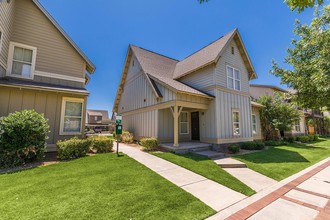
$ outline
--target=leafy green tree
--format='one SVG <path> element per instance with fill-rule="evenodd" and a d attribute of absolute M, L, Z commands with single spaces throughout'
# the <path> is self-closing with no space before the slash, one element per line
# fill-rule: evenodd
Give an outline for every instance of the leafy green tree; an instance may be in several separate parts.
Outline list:
<path fill-rule="evenodd" d="M 293 11 L 297 9 L 299 13 L 305 9 L 305 8 L 312 7 L 316 5 L 322 5 L 324 1 L 324 0 L 285 0 L 286 3 L 290 8 Z"/>
<path fill-rule="evenodd" d="M 330 16 L 330 5 L 324 7 L 322 15 L 317 14 L 310 25 L 302 24 L 297 20 L 294 32 L 297 37 L 297 39 L 292 40 L 292 48 L 286 50 L 288 54 L 285 59 L 285 63 L 289 64 L 292 68 L 288 69 L 282 68 L 275 62 L 273 60 L 273 68 L 270 72 L 276 76 L 281 77 L 281 83 L 286 84 L 296 91 L 292 96 L 292 100 L 298 103 L 298 105 L 304 108 L 317 109 L 324 107 L 330 108 L 330 32 L 329 28 Z"/>
<path fill-rule="evenodd" d="M 324 127 L 326 134 L 330 134 L 330 117 L 326 116 L 324 118 Z"/>
<path fill-rule="evenodd" d="M 266 106 L 260 110 L 260 114 L 261 124 L 264 134 L 266 140 L 271 140 L 275 134 L 279 131 L 290 131 L 293 126 L 295 121 L 300 119 L 300 113 L 293 104 L 286 102 L 282 96 L 277 93 L 274 97 L 267 95 L 263 96 L 258 99 L 258 103 Z"/>

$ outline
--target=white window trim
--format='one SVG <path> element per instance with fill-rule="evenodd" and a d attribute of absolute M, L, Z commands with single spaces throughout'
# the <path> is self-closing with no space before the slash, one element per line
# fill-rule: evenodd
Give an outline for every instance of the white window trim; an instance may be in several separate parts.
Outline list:
<path fill-rule="evenodd" d="M 232 66 L 228 65 L 226 65 L 226 69 L 227 81 L 227 88 L 232 90 L 241 91 L 242 87 L 241 80 L 242 76 L 241 75 L 241 71 L 238 69 Z M 232 68 L 233 70 L 233 78 L 231 77 L 229 77 L 228 71 L 228 67 Z M 235 79 L 235 70 L 237 70 L 239 72 L 240 78 L 239 80 Z M 234 88 L 230 88 L 229 85 L 229 78 L 232 79 L 233 79 L 233 84 Z M 236 89 L 235 87 L 236 87 L 235 81 L 239 81 L 240 85 L 240 89 Z"/>
<path fill-rule="evenodd" d="M 232 128 L 233 136 L 238 137 L 236 136 L 241 136 L 241 122 L 240 111 L 236 109 L 234 110 L 232 110 L 232 126 L 233 126 Z M 239 124 L 239 134 L 235 134 L 234 131 L 234 126 L 235 128 L 234 124 L 238 122 L 234 122 L 234 118 L 233 115 L 235 112 L 238 113 L 239 119 L 238 126 Z"/>
<path fill-rule="evenodd" d="M 80 98 L 63 97 L 62 100 L 61 114 L 60 127 L 60 131 L 59 135 L 81 135 L 82 133 L 83 125 L 84 107 L 84 99 Z M 80 132 L 64 132 L 64 124 L 65 110 L 66 102 L 73 102 L 82 103 L 82 112 L 81 121 Z"/>
<path fill-rule="evenodd" d="M 27 79 L 34 79 L 34 75 L 35 69 L 36 60 L 37 48 L 35 47 L 19 43 L 14 42 L 10 42 L 8 57 L 8 61 L 7 66 L 8 66 L 6 74 L 8 76 L 20 78 Z M 22 76 L 11 74 L 12 70 L 13 60 L 14 48 L 15 46 L 18 47 L 31 50 L 33 51 L 32 57 L 31 70 L 31 76 L 29 77 Z"/>
<path fill-rule="evenodd" d="M 1 35 L 0 42 L 0 54 L 2 52 L 3 42 L 4 36 L 4 32 L 1 26 L 0 28 Z"/>
<path fill-rule="evenodd" d="M 189 113 L 186 111 L 181 111 L 179 118 L 179 130 L 180 134 L 189 134 Z M 187 124 L 187 133 L 181 133 L 181 124 Z M 187 115 L 187 122 L 181 122 L 181 115 L 182 113 L 186 113 Z"/>
<path fill-rule="evenodd" d="M 256 114 L 252 114 L 252 130 L 253 134 L 257 134 L 257 130 L 258 126 L 257 125 L 257 121 Z M 254 132 L 253 128 L 254 124 L 256 128 Z M 255 124 L 253 121 L 253 117 L 255 117 Z"/>
<path fill-rule="evenodd" d="M 301 132 L 300 120 L 296 120 L 294 126 L 295 133 L 296 132 Z M 299 129 L 297 129 L 298 126 Z M 298 122 L 298 123 L 297 124 L 297 122 Z"/>

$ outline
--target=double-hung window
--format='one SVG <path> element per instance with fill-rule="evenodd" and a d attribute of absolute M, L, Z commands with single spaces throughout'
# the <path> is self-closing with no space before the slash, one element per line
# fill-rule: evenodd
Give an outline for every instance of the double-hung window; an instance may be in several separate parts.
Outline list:
<path fill-rule="evenodd" d="M 241 89 L 241 80 L 240 71 L 237 69 L 230 66 L 227 66 L 227 87 L 231 89 L 238 90 L 240 91 Z"/>
<path fill-rule="evenodd" d="M 257 132 L 257 126 L 256 115 L 253 114 L 252 117 L 252 128 L 253 134 L 256 134 Z"/>
<path fill-rule="evenodd" d="M 9 51 L 8 66 L 7 75 L 22 78 L 34 79 L 33 78 L 35 68 L 36 54 L 37 49 L 34 47 L 17 43 L 11 42 L 10 45 Z"/>
<path fill-rule="evenodd" d="M 234 136 L 236 136 L 240 135 L 240 115 L 238 110 L 234 110 L 232 113 L 233 127 L 233 132 Z"/>
<path fill-rule="evenodd" d="M 71 98 L 63 98 L 62 105 L 62 109 L 60 134 L 63 135 L 78 135 L 82 133 L 82 129 L 83 111 L 84 101 L 83 99 Z"/>
<path fill-rule="evenodd" d="M 296 120 L 294 126 L 296 132 L 301 132 L 300 125 L 300 120 Z"/>
<path fill-rule="evenodd" d="M 179 128 L 180 126 L 180 134 L 189 134 L 188 119 L 188 112 L 181 112 L 180 115 L 179 126 L 180 124 Z"/>

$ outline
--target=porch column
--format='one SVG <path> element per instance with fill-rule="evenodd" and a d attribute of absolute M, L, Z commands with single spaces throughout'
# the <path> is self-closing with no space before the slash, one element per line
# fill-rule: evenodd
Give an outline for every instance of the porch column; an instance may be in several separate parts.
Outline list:
<path fill-rule="evenodd" d="M 178 138 L 179 140 L 179 117 L 183 107 L 178 108 L 180 107 L 178 106 L 174 106 L 173 108 L 171 107 L 172 114 L 174 119 L 174 142 L 173 146 L 176 147 L 180 146 L 179 145 Z"/>

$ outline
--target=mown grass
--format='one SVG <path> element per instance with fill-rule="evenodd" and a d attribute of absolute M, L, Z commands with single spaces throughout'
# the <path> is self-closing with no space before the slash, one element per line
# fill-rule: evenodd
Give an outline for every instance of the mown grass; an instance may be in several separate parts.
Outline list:
<path fill-rule="evenodd" d="M 58 164 L 33 169 L 11 174 L 0 175 L 0 219 L 203 219 L 215 213 L 215 211 L 191 195 L 127 156 L 118 157 L 114 154 L 106 154 L 83 158 L 68 162 L 62 162 Z"/>
<path fill-rule="evenodd" d="M 153 153 L 154 155 L 176 164 L 191 171 L 196 173 L 209 179 L 219 183 L 245 195 L 249 196 L 255 193 L 255 191 L 243 183 L 233 176 L 228 173 L 218 166 L 215 162 L 208 158 L 204 156 L 189 153 L 183 155 L 179 155 L 172 153 Z"/>

